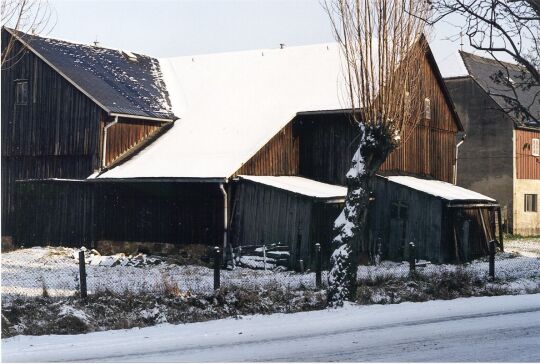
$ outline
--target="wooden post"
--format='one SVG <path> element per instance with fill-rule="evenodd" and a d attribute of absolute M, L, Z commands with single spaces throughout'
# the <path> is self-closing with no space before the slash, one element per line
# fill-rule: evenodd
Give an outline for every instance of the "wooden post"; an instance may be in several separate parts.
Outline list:
<path fill-rule="evenodd" d="M 84 251 L 80 250 L 78 254 L 79 262 L 79 266 L 80 288 L 80 294 L 81 298 L 86 299 L 87 297 L 87 285 L 85 263 Z"/>
<path fill-rule="evenodd" d="M 409 257 L 410 273 L 411 273 L 415 272 L 416 268 L 416 261 L 415 244 L 412 242 L 410 242 L 409 245 Z"/>
<path fill-rule="evenodd" d="M 266 259 L 266 245 L 263 245 L 263 264 L 265 272 L 267 270 Z"/>
<path fill-rule="evenodd" d="M 316 287 L 321 289 L 322 285 L 322 264 L 321 247 L 319 243 L 315 243 L 316 261 Z"/>
<path fill-rule="evenodd" d="M 502 253 L 503 251 L 504 253 L 503 235 L 502 224 L 502 218 L 500 205 L 497 210 L 499 230 L 498 232 L 499 238 L 499 245 Z"/>
<path fill-rule="evenodd" d="M 489 275 L 491 279 L 494 279 L 495 277 L 495 240 L 491 240 L 489 243 Z"/>
<path fill-rule="evenodd" d="M 217 247 L 214 247 L 214 290 L 219 289 L 220 287 L 220 278 L 221 258 L 221 253 L 219 247 L 215 246 Z"/>

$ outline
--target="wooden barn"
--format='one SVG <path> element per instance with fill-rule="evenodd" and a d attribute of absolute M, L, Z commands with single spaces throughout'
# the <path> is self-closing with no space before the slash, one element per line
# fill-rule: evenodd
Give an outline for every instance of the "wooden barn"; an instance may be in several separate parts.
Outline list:
<path fill-rule="evenodd" d="M 173 251 L 188 244 L 221 245 L 226 253 L 241 245 L 285 243 L 291 252 L 291 267 L 301 258 L 309 265 L 315 243 L 321 243 L 327 258 L 333 225 L 345 197 L 344 177 L 355 149 L 356 126 L 351 123 L 350 110 L 342 108 L 347 94 L 338 44 L 331 44 L 159 59 L 123 51 L 32 36 L 2 29 L 3 41 L 15 36 L 21 59 L 2 71 L 2 239 L 18 245 L 86 245 L 109 251 L 132 249 L 139 244 L 152 251 Z M 421 180 L 453 181 L 456 133 L 462 129 L 430 50 L 423 65 L 424 76 L 425 115 L 404 144 L 391 155 L 379 171 L 383 175 L 409 175 Z M 411 220 L 408 224 L 433 231 L 434 236 L 443 236 L 446 224 L 437 231 L 425 220 Z M 387 257 L 397 257 L 392 247 L 397 244 L 387 241 Z M 449 244 L 453 243 L 426 238 L 424 244 Z M 425 256 L 436 261 L 448 261 L 452 256 Z M 494 235 L 494 225 L 488 222 L 484 232 Z M 428 199 L 414 199 L 420 210 Z M 465 199 L 459 203 L 472 206 L 478 201 Z"/>

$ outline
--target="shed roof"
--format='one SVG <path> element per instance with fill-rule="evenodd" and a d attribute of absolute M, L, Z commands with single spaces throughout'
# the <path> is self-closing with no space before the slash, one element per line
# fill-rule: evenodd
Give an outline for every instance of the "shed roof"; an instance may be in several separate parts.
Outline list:
<path fill-rule="evenodd" d="M 161 67 L 175 114 L 181 117 L 169 131 L 130 160 L 104 173 L 99 177 L 110 178 L 167 177 L 195 177 L 199 178 L 218 177 L 229 178 L 301 111 L 340 109 L 347 105 L 347 95 L 338 44 L 320 44 L 317 45 L 293 47 L 160 59 Z"/>
<path fill-rule="evenodd" d="M 5 28 L 9 32 L 17 38 L 46 63 L 62 75 L 72 84 L 89 97 L 97 104 L 109 113 L 129 115 L 135 117 L 143 117 L 172 120 L 176 119 L 172 110 L 158 60 L 154 58 L 139 54 L 97 46 L 84 45 L 61 40 L 32 35 Z"/>
<path fill-rule="evenodd" d="M 382 177 L 392 182 L 407 187 L 449 201 L 474 201 L 497 202 L 494 199 L 476 192 L 442 181 L 424 179 L 408 176 L 388 176 Z"/>
<path fill-rule="evenodd" d="M 531 77 L 529 73 L 522 67 L 515 64 L 497 61 L 461 51 L 461 56 L 469 74 L 493 99 L 503 110 L 507 110 L 510 106 L 505 100 L 504 96 L 512 98 L 517 98 L 521 104 L 526 106 L 531 114 L 538 120 L 540 120 L 540 85 L 529 87 L 531 88 L 516 87 L 516 96 L 514 96 L 513 90 L 508 86 L 498 83 L 493 80 L 493 76 L 497 73 L 502 71 L 505 75 L 507 69 L 511 79 L 517 82 L 523 82 L 519 77 Z M 540 127 L 540 125 L 535 124 L 532 122 L 526 122 L 527 126 L 536 127 Z M 516 115 L 509 115 L 515 119 Z"/>
<path fill-rule="evenodd" d="M 242 179 L 269 186 L 310 197 L 322 199 L 345 199 L 347 192 L 347 188 L 342 186 L 333 185 L 297 176 L 253 176 L 243 175 L 239 178 Z"/>

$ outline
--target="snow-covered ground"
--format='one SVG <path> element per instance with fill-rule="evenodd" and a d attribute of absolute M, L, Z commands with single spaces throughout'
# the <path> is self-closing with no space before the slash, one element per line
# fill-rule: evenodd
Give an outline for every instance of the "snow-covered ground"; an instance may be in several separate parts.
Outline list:
<path fill-rule="evenodd" d="M 71 248 L 35 247 L 2 254 L 2 299 L 9 299 L 16 296 L 41 296 L 45 287 L 49 296 L 72 296 L 78 289 L 79 270 L 78 262 L 74 257 L 76 250 Z M 168 264 L 163 263 L 156 265 L 149 265 L 140 267 L 130 266 L 107 266 L 86 264 L 88 292 L 93 292 L 107 290 L 121 294 L 127 290 L 133 292 L 162 292 L 173 284 L 183 291 L 206 294 L 213 292 L 213 270 L 204 266 Z M 315 287 L 315 273 L 298 274 L 294 272 L 278 272 L 240 268 L 229 271 L 221 270 L 221 286 L 261 287 L 276 284 L 294 289 L 302 287 Z"/>
<path fill-rule="evenodd" d="M 1 254 L 2 298 L 8 300 L 16 296 L 41 296 L 45 288 L 49 296 L 71 296 L 78 290 L 79 272 L 75 249 L 66 248 L 36 247 Z M 127 290 L 133 292 L 162 292 L 173 285 L 183 291 L 206 294 L 213 292 L 213 270 L 206 267 L 191 265 L 162 264 L 139 267 L 124 265 L 109 266 L 88 264 L 86 268 L 89 293 L 104 290 L 121 293 Z M 516 286 L 531 287 L 537 286 L 540 281 L 540 239 L 513 240 L 505 243 L 507 253 L 499 254 L 496 259 L 496 277 Z M 221 286 L 242 286 L 248 288 L 276 285 L 292 289 L 315 288 L 315 273 L 278 272 L 237 268 L 231 271 L 221 270 Z M 378 266 L 358 266 L 358 279 L 372 278 L 378 276 L 405 277 L 409 272 L 408 263 L 383 262 Z M 423 268 L 421 263 L 418 268 L 418 272 L 437 273 L 459 269 L 466 269 L 480 278 L 486 278 L 488 271 L 488 263 L 485 258 L 462 266 L 428 264 Z M 325 272 L 322 281 L 326 282 Z"/>
<path fill-rule="evenodd" d="M 514 252 L 519 254 L 523 256 L 540 258 L 540 236 L 535 238 L 518 238 L 509 240 L 504 242 L 505 252 Z"/>
<path fill-rule="evenodd" d="M 135 362 L 188 362 L 299 361 L 483 361 L 540 361 L 540 294 L 532 295 L 471 298 L 442 301 L 363 306 L 349 305 L 343 308 L 290 314 L 259 315 L 180 325 L 164 324 L 147 328 L 98 332 L 82 335 L 19 336 L 2 340 L 2 362 L 90 361 Z"/>

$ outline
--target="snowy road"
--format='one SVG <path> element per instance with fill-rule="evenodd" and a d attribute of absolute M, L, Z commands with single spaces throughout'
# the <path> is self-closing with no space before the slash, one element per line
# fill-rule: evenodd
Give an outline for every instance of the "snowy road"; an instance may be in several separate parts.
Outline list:
<path fill-rule="evenodd" d="M 380 306 L 351 306 L 338 310 L 329 310 L 285 315 L 255 316 L 183 325 L 162 325 L 149 328 L 113 331 L 71 336 L 16 337 L 2 340 L 2 361 L 142 361 L 146 362 L 183 361 L 531 361 L 540 362 L 540 294 L 530 295 L 474 298 Z"/>

